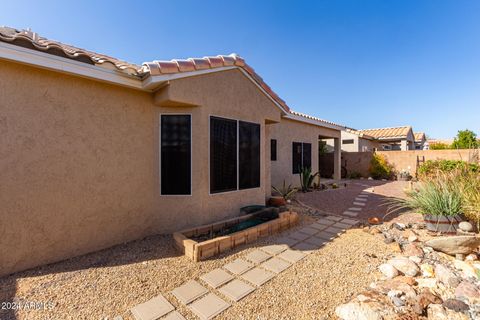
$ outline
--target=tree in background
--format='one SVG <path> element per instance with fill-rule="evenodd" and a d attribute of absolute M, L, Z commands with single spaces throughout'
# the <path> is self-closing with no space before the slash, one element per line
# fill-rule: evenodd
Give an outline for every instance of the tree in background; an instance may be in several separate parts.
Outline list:
<path fill-rule="evenodd" d="M 460 130 L 457 135 L 453 142 L 452 147 L 455 149 L 464 149 L 477 148 L 479 145 L 477 139 L 477 135 L 472 131 L 467 129 L 465 130 Z"/>

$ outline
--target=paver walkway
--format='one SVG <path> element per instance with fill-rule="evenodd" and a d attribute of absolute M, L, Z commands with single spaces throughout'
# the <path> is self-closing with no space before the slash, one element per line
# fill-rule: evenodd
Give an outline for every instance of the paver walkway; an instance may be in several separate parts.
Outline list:
<path fill-rule="evenodd" d="M 196 279 L 192 279 L 172 291 L 175 298 L 189 309 L 202 320 L 208 320 L 213 318 L 275 277 L 280 277 L 281 273 L 330 241 L 342 233 L 347 229 L 358 224 L 358 220 L 331 215 L 321 218 L 297 230 L 286 230 L 282 236 L 277 238 L 274 244 L 261 247 L 232 262 L 205 274 Z M 174 319 L 185 319 L 164 296 L 160 294 L 155 298 L 136 306 L 131 311 L 136 320 Z"/>

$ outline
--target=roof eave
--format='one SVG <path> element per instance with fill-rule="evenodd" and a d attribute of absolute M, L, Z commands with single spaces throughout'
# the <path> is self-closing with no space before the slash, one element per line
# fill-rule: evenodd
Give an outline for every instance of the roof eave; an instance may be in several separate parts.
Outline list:
<path fill-rule="evenodd" d="M 142 84 L 142 81 L 139 77 L 127 74 L 122 72 L 84 63 L 70 59 L 15 45 L 4 42 L 0 42 L 0 59 L 12 61 L 45 69 L 51 70 L 67 74 L 71 74 L 86 78 L 93 79 L 139 90 L 146 90 Z"/>
<path fill-rule="evenodd" d="M 312 119 L 307 118 L 290 113 L 287 114 L 282 117 L 286 119 L 287 119 L 301 122 L 327 128 L 342 131 L 340 130 L 345 130 L 345 127 L 324 122 Z"/>

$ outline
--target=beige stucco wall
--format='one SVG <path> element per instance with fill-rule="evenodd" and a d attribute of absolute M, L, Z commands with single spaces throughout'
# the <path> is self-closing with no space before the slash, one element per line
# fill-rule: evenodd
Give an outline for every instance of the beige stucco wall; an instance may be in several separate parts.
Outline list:
<path fill-rule="evenodd" d="M 209 222 L 237 214 L 240 207 L 251 203 L 264 203 L 265 195 L 270 188 L 266 181 L 265 144 L 261 147 L 261 188 L 213 195 L 209 195 L 208 146 L 208 116 L 212 114 L 260 123 L 263 137 L 265 137 L 265 118 L 275 118 L 276 106 L 237 70 L 214 73 L 193 78 L 171 81 L 170 87 L 182 87 L 198 107 L 168 108 L 156 106 L 154 94 L 128 89 L 7 62 L 0 61 L 0 222 L 0 275 L 82 254 L 153 234 L 171 232 L 181 228 Z M 193 194 L 189 196 L 159 196 L 159 113 L 192 113 Z"/>
<path fill-rule="evenodd" d="M 271 125 L 271 139 L 277 139 L 277 161 L 271 161 L 271 182 L 272 186 L 282 187 L 284 179 L 287 185 L 300 186 L 300 181 L 299 174 L 292 174 L 292 142 L 298 142 L 311 143 L 312 147 L 312 172 L 318 172 L 318 150 L 319 136 L 325 137 L 340 138 L 340 131 L 317 126 L 297 121 L 287 119 L 283 119 L 280 123 Z"/>

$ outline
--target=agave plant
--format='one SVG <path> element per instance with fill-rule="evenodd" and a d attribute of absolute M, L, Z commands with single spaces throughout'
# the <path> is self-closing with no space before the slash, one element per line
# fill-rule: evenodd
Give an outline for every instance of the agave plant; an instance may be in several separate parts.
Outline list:
<path fill-rule="evenodd" d="M 300 176 L 301 189 L 303 192 L 307 192 L 308 190 L 312 188 L 313 180 L 314 182 L 315 177 L 319 175 L 319 171 L 312 175 L 312 171 L 310 167 L 302 167 L 299 174 Z"/>
<path fill-rule="evenodd" d="M 293 188 L 291 184 L 290 183 L 287 187 L 285 180 L 283 182 L 283 186 L 279 188 L 275 187 L 272 186 L 272 190 L 281 196 L 286 200 L 292 199 L 295 194 L 296 194 L 298 190 L 297 188 Z"/>

